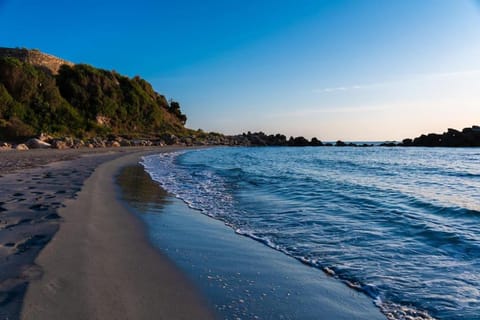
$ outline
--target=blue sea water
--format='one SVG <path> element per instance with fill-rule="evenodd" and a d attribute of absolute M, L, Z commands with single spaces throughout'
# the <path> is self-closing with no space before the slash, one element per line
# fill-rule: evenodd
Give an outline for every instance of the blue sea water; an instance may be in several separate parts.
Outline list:
<path fill-rule="evenodd" d="M 154 180 L 193 208 L 224 222 L 240 234 L 250 237 L 316 268 L 321 269 L 355 289 L 365 292 L 390 319 L 406 319 L 410 316 L 422 319 L 480 319 L 480 149 L 410 148 L 349 148 L 318 147 L 292 148 L 286 147 L 246 148 L 240 147 L 206 149 L 149 156 L 143 159 L 143 164 Z"/>

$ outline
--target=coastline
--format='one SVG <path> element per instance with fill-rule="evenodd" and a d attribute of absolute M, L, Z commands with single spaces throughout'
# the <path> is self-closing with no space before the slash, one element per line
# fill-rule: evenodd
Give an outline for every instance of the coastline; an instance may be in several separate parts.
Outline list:
<path fill-rule="evenodd" d="M 31 281 L 26 293 L 21 314 L 21 319 L 147 319 L 154 315 L 159 318 L 172 319 L 213 318 L 212 314 L 194 288 L 169 260 L 157 252 L 150 244 L 146 236 L 143 224 L 118 201 L 114 178 L 120 168 L 128 164 L 137 163 L 140 156 L 153 150 L 131 154 L 108 161 L 98 166 L 95 171 L 85 182 L 76 199 L 66 201 L 65 207 L 60 209 L 59 213 L 65 220 L 51 241 L 40 253 L 35 262 L 43 270 L 43 275 L 38 279 Z M 161 148 L 153 152 L 167 152 L 176 148 Z"/>
<path fill-rule="evenodd" d="M 157 318 L 174 319 L 212 319 L 219 316 L 211 297 L 223 293 L 210 278 L 205 282 L 212 290 L 205 290 L 173 256 L 154 243 L 143 216 L 134 214 L 125 199 L 121 199 L 117 178 L 122 169 L 137 165 L 141 156 L 153 153 L 176 151 L 185 147 L 166 147 L 103 153 L 96 155 L 87 155 L 73 160 L 53 163 L 40 167 L 26 170 L 26 175 L 37 171 L 38 180 L 33 180 L 45 187 L 45 177 L 60 167 L 80 175 L 76 181 L 75 176 L 57 177 L 55 181 L 68 180 L 74 188 L 58 208 L 59 220 L 47 221 L 46 226 L 52 229 L 53 238 L 46 244 L 40 245 L 27 251 L 38 256 L 28 268 L 20 270 L 21 285 L 26 294 L 18 295 L 14 311 L 21 312 L 21 319 L 110 319 L 150 319 L 154 314 Z M 203 247 L 200 255 L 207 253 L 211 257 L 220 253 L 225 256 L 212 262 L 227 272 L 235 272 L 236 281 L 245 283 L 250 271 L 260 289 L 262 280 L 271 283 L 275 287 L 268 297 L 263 296 L 255 304 L 274 314 L 285 311 L 294 302 L 314 313 L 336 318 L 361 319 L 385 318 L 367 297 L 318 271 L 302 264 L 253 240 L 236 234 L 221 222 L 193 211 L 182 202 L 164 193 L 160 197 L 172 203 L 165 205 L 164 216 L 179 227 L 168 235 L 180 241 L 180 250 L 196 250 Z M 244 308 L 256 296 L 253 287 L 249 296 L 237 300 L 237 307 Z M 245 267 L 238 276 L 230 261 Z M 313 282 L 314 286 L 303 292 L 303 286 Z M 305 313 L 296 313 L 301 318 L 310 319 Z M 19 177 L 18 172 L 1 177 Z M 210 268 L 209 263 L 202 263 L 199 268 Z M 196 228 L 195 239 L 188 231 Z M 289 295 L 288 300 L 283 300 L 287 291 Z M 312 298 L 305 303 L 306 294 Z M 155 183 L 157 193 L 162 191 Z M 83 162 L 88 164 L 83 167 L 78 165 Z M 20 183 L 14 179 L 11 184 Z M 205 255 L 200 259 L 210 259 Z M 271 302 L 276 297 L 281 300 Z M 219 240 L 224 244 L 218 246 Z"/>

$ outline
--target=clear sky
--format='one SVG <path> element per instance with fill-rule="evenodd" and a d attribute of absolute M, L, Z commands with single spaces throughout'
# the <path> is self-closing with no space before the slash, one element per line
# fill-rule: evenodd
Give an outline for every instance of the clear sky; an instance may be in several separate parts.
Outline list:
<path fill-rule="evenodd" d="M 127 1 L 93 0 L 76 1 L 0 0 L 0 46 L 36 48 L 77 63 L 82 62 L 132 76 L 139 75 L 151 82 L 157 91 L 180 102 L 188 118 L 187 127 L 231 134 L 251 130 L 319 138 L 323 140 L 398 140 L 428 132 L 441 132 L 450 127 L 461 128 L 480 123 L 480 2 L 472 0 L 212 0 Z"/>

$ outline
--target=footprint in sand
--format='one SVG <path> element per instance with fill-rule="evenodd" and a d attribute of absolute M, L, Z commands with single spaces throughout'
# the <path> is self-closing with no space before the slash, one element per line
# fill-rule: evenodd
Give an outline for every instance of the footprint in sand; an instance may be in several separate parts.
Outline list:
<path fill-rule="evenodd" d="M 36 211 L 45 211 L 49 209 L 49 207 L 42 204 L 37 204 L 30 206 L 29 209 Z"/>
<path fill-rule="evenodd" d="M 27 251 L 31 248 L 35 246 L 40 246 L 45 244 L 49 241 L 49 237 L 45 236 L 47 235 L 37 234 L 39 235 L 34 235 L 28 238 L 22 242 L 18 244 L 17 244 L 16 248 L 17 250 L 15 254 L 20 254 Z"/>
<path fill-rule="evenodd" d="M 47 284 L 46 287 L 50 292 L 55 293 L 60 289 L 65 286 L 65 281 L 59 278 L 55 279 L 54 279 Z"/>
<path fill-rule="evenodd" d="M 61 218 L 57 213 L 53 213 L 51 214 L 50 214 L 44 217 L 44 219 L 49 220 L 54 220 L 61 219 Z"/>
<path fill-rule="evenodd" d="M 26 200 L 25 198 L 13 198 L 11 199 L 10 200 L 9 198 L 8 203 L 11 203 L 22 202 Z"/>
<path fill-rule="evenodd" d="M 24 224 L 29 223 L 33 220 L 32 219 L 26 218 L 27 219 L 22 219 L 15 223 L 5 226 L 5 229 L 10 229 L 17 226 Z"/>

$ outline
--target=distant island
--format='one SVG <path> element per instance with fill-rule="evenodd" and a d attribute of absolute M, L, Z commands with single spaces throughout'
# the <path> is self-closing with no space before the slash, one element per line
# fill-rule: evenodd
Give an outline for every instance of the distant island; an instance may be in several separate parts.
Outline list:
<path fill-rule="evenodd" d="M 148 82 L 138 76 L 130 78 L 113 71 L 104 70 L 85 64 L 76 64 L 35 49 L 31 50 L 22 48 L 0 48 L 0 149 L 64 148 L 153 145 L 230 145 L 253 146 L 336 146 L 369 147 L 373 144 L 358 144 L 339 141 L 332 143 L 325 143 L 314 137 L 309 140 L 303 137 L 287 137 L 281 134 L 270 135 L 260 132 L 227 136 L 220 133 L 189 129 L 185 127 L 187 116 L 182 113 L 179 103 L 172 100 L 168 101 L 165 96 L 156 92 Z M 480 127 L 474 126 L 461 131 L 450 129 L 442 134 L 428 134 L 412 139 L 404 139 L 401 143 L 393 142 L 385 142 L 380 146 L 470 147 L 480 147 Z"/>

